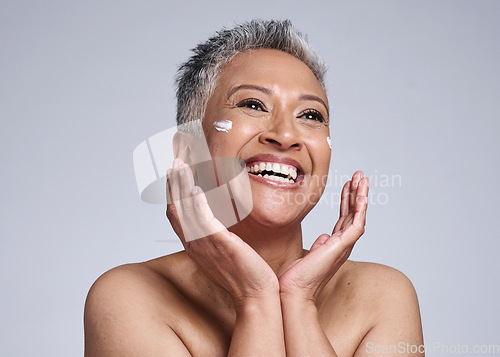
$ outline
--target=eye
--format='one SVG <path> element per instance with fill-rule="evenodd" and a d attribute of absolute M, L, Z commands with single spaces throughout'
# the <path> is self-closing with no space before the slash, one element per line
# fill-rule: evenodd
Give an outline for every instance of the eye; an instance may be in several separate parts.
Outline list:
<path fill-rule="evenodd" d="M 299 118 L 314 120 L 322 123 L 324 122 L 324 118 L 322 114 L 319 112 L 313 109 L 308 109 L 299 116 Z"/>
<path fill-rule="evenodd" d="M 251 99 L 246 99 L 242 101 L 236 105 L 237 107 L 253 109 L 253 110 L 262 111 L 266 111 L 265 108 L 264 104 L 258 100 L 253 98 Z"/>

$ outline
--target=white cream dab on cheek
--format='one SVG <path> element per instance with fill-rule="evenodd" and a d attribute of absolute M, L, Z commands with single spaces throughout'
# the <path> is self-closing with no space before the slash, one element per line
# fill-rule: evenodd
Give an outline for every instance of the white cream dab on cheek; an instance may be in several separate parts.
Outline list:
<path fill-rule="evenodd" d="M 332 147 L 331 142 L 331 138 L 329 137 L 326 138 L 329 148 L 331 149 Z"/>
<path fill-rule="evenodd" d="M 232 129 L 232 121 L 228 120 L 224 120 L 222 121 L 215 121 L 213 124 L 214 127 L 217 131 L 230 132 L 228 131 Z"/>

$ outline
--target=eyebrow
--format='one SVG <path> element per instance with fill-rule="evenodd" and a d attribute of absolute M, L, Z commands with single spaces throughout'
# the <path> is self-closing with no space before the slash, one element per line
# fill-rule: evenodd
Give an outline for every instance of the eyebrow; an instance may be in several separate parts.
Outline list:
<path fill-rule="evenodd" d="M 255 90 L 260 91 L 266 94 L 271 94 L 271 90 L 265 87 L 260 86 L 256 85 L 246 84 L 242 84 L 244 85 L 240 85 L 234 88 L 229 92 L 228 97 L 229 98 L 236 92 L 239 90 L 244 89 L 251 89 Z"/>
<path fill-rule="evenodd" d="M 270 94 L 272 94 L 272 91 L 268 88 L 256 85 L 248 84 L 245 84 L 237 86 L 230 91 L 228 95 L 228 99 L 236 92 L 239 90 L 246 89 L 251 89 L 259 91 L 269 95 Z M 317 96 L 309 94 L 303 94 L 299 96 L 300 101 L 301 100 L 310 100 L 318 102 L 324 106 L 326 110 L 328 115 L 329 115 L 329 109 L 325 102 L 320 98 Z"/>
<path fill-rule="evenodd" d="M 329 115 L 329 108 L 324 101 L 320 98 L 314 95 L 306 94 L 304 94 L 299 97 L 300 100 L 309 100 L 316 101 L 320 103 L 324 106 L 326 110 L 328 115 Z"/>

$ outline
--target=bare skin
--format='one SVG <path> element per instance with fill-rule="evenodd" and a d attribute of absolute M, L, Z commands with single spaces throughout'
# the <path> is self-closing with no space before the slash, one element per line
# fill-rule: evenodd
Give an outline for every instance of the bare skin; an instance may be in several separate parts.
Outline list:
<path fill-rule="evenodd" d="M 325 187 L 315 178 L 327 175 L 331 152 L 325 141 L 329 134 L 328 101 L 321 86 L 307 66 L 293 56 L 274 50 L 258 50 L 240 54 L 223 70 L 215 90 L 208 103 L 203 126 L 212 157 L 236 157 L 247 163 L 264 154 L 269 161 L 287 160 L 296 164 L 299 177 L 294 184 L 278 184 L 249 173 L 254 205 L 251 215 L 227 231 L 213 215 L 203 193 L 195 187 L 191 169 L 178 158 L 168 176 L 169 186 L 183 198 L 182 205 L 172 204 L 167 207 L 167 217 L 185 247 L 184 251 L 143 263 L 126 265 L 111 270 L 99 278 L 89 293 L 85 310 L 86 356 L 378 356 L 385 346 L 418 346 L 423 344 L 418 301 L 412 285 L 402 273 L 382 265 L 347 261 L 351 249 L 364 232 L 369 182 L 359 170 L 344 187 L 339 218 L 331 234 L 324 234 L 317 238 L 310 251 L 302 250 L 301 222 L 318 201 Z M 191 222 L 214 233 L 190 242 L 185 241 L 178 214 L 188 211 Z M 232 136 L 213 129 L 213 121 L 229 119 L 233 122 Z M 393 347 L 387 356 L 424 355 Z M 300 194 L 311 199 L 297 201 Z"/>

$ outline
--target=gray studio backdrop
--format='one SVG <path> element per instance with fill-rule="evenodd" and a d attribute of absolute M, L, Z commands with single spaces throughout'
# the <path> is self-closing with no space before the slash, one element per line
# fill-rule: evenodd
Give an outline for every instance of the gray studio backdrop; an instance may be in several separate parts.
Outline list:
<path fill-rule="evenodd" d="M 175 106 L 173 80 L 176 68 L 189 54 L 189 49 L 223 26 L 254 18 L 289 18 L 308 35 L 311 43 L 330 66 L 327 80 L 333 116 L 332 136 L 333 148 L 331 175 L 325 197 L 303 224 L 306 247 L 322 232 L 330 232 L 338 215 L 338 193 L 343 178 L 360 168 L 373 179 L 366 233 L 356 246 L 351 259 L 387 264 L 404 272 L 412 281 L 419 295 L 426 345 L 449 349 L 429 351 L 428 356 L 453 355 L 468 347 L 500 344 L 499 281 L 498 187 L 500 64 L 500 1 L 473 0 L 377 1 L 215 1 L 194 3 L 186 1 L 17 1 L 0 2 L 1 223 L 0 228 L 0 356 L 77 356 L 83 354 L 83 308 L 87 290 L 100 274 L 117 265 L 150 259 L 182 249 L 164 215 L 164 207 L 143 203 L 138 196 L 132 162 L 132 150 L 144 139 L 174 125 Z"/>

